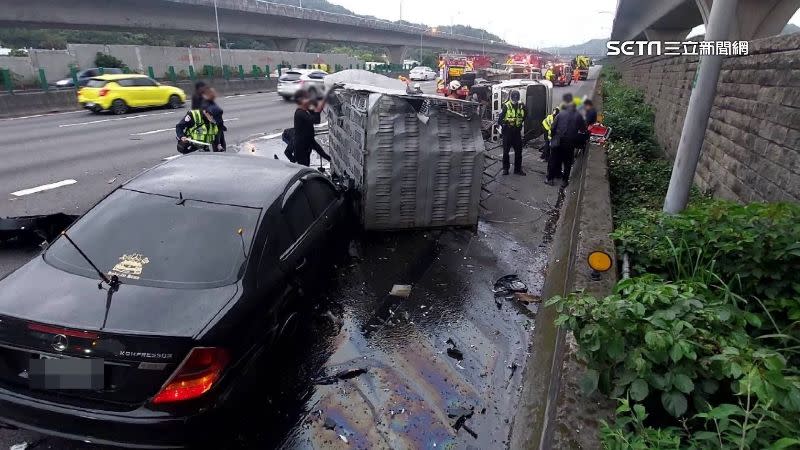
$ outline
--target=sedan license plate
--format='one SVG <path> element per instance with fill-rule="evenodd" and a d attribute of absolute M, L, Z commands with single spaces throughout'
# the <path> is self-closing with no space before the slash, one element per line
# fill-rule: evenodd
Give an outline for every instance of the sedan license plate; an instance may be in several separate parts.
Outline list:
<path fill-rule="evenodd" d="M 31 388 L 50 390 L 54 389 L 63 390 L 102 390 L 104 386 L 104 360 L 96 358 L 55 358 L 45 355 L 38 355 L 40 358 L 31 358 L 29 366 L 28 375 Z"/>
<path fill-rule="evenodd" d="M 95 103 L 91 102 L 87 102 L 86 104 L 85 102 L 85 107 L 87 108 L 91 108 L 95 107 Z"/>

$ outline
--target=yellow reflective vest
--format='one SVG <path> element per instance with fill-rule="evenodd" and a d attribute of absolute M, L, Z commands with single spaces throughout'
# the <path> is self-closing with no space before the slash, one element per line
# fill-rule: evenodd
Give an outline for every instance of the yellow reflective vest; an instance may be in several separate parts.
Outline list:
<path fill-rule="evenodd" d="M 547 136 L 548 139 L 552 139 L 552 127 L 554 122 L 555 116 L 554 114 L 549 114 L 542 122 L 543 127 L 546 132 Z"/>
<path fill-rule="evenodd" d="M 205 121 L 202 113 L 198 108 L 190 111 L 193 122 L 193 124 L 186 132 L 187 137 L 193 140 L 208 143 L 213 143 L 219 132 L 218 126 L 214 123 L 208 122 Z"/>
<path fill-rule="evenodd" d="M 524 118 L 525 112 L 523 103 L 518 103 L 515 108 L 514 103 L 509 100 L 505 103 L 506 109 L 504 119 L 504 123 L 510 126 L 518 128 L 522 127 L 524 123 Z"/>

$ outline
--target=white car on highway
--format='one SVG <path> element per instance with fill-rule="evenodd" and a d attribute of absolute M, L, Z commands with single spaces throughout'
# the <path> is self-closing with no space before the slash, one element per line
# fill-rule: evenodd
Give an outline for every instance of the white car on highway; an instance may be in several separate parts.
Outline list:
<path fill-rule="evenodd" d="M 420 81 L 435 80 L 438 74 L 433 70 L 429 67 L 425 66 L 417 66 L 409 71 L 409 79 L 416 81 Z"/>
<path fill-rule="evenodd" d="M 278 80 L 277 90 L 278 94 L 288 101 L 292 100 L 299 90 L 305 90 L 313 97 L 324 94 L 325 88 L 324 79 L 328 74 L 322 70 L 316 69 L 292 69 L 283 73 Z"/>

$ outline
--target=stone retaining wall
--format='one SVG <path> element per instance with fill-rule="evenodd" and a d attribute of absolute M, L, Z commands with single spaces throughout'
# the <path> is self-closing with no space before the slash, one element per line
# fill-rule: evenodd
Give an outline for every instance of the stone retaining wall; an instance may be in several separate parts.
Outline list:
<path fill-rule="evenodd" d="M 751 41 L 749 56 L 726 57 L 724 63 L 695 181 L 699 188 L 718 197 L 741 201 L 800 201 L 800 34 Z M 695 56 L 667 57 L 630 57 L 615 62 L 627 83 L 643 90 L 647 101 L 654 106 L 656 114 L 656 132 L 658 140 L 668 155 L 673 158 L 677 150 L 699 58 Z"/>

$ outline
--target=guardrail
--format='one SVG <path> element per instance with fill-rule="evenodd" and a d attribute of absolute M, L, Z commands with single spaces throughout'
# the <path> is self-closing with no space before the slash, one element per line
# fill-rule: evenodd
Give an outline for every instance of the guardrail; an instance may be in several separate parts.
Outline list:
<path fill-rule="evenodd" d="M 237 79 L 241 80 L 266 78 L 268 80 L 280 74 L 283 69 L 296 67 L 285 61 L 275 67 L 274 72 L 269 65 L 261 66 L 253 65 L 247 69 L 242 65 L 228 65 L 220 66 L 204 65 L 198 72 L 193 65 L 181 66 L 170 65 L 162 76 L 157 76 L 153 66 L 148 66 L 145 74 L 156 80 L 167 81 L 174 83 L 181 81 L 194 81 L 200 79 L 215 80 L 228 80 Z M 38 92 L 75 90 L 78 85 L 77 68 L 71 66 L 70 71 L 73 85 L 65 87 L 58 86 L 47 80 L 44 68 L 38 70 L 39 80 L 25 82 L 15 78 L 8 69 L 0 69 L 0 84 L 2 88 L 1 94 L 13 94 L 17 92 Z M 365 69 L 365 64 L 350 64 L 346 66 L 338 64 L 324 66 L 317 64 L 318 68 L 333 73 L 348 69 Z M 371 70 L 380 73 L 387 73 L 399 70 L 397 65 L 387 65 Z M 124 67 L 123 73 L 138 73 Z"/>

